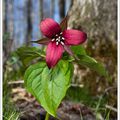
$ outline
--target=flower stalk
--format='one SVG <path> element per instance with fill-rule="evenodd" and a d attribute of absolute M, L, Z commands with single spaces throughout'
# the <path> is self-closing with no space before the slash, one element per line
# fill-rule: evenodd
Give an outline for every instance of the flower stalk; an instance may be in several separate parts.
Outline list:
<path fill-rule="evenodd" d="M 45 120 L 49 120 L 49 118 L 50 116 L 48 112 L 47 111 L 45 118 Z"/>

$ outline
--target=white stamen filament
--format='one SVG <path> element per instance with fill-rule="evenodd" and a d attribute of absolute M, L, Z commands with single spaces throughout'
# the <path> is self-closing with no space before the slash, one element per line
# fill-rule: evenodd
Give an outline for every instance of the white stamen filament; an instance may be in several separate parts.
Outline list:
<path fill-rule="evenodd" d="M 60 39 L 58 39 L 58 42 L 60 42 Z"/>
<path fill-rule="evenodd" d="M 62 37 L 62 41 L 63 40 L 66 38 Z"/>
<path fill-rule="evenodd" d="M 52 41 L 56 40 L 54 39 L 50 40 Z"/>
<path fill-rule="evenodd" d="M 56 46 L 57 45 L 60 43 L 56 42 Z"/>
<path fill-rule="evenodd" d="M 64 45 L 64 44 L 61 40 L 61 44 Z"/>

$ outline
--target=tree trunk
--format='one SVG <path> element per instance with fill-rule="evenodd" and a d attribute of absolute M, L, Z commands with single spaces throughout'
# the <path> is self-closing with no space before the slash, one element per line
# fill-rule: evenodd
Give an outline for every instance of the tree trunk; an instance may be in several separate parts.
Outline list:
<path fill-rule="evenodd" d="M 70 15 L 69 26 L 72 28 L 82 29 L 86 31 L 89 37 L 93 37 L 97 36 L 106 38 L 108 40 L 116 40 L 117 38 L 117 0 L 115 0 L 108 2 L 108 0 L 83 0 L 73 0 L 73 4 L 69 14 Z"/>
<path fill-rule="evenodd" d="M 24 44 L 26 40 L 28 35 L 27 36 L 28 32 L 27 32 L 28 30 L 28 17 L 27 19 L 28 15 L 28 11 L 27 9 L 28 5 L 27 7 L 28 0 L 14 0 L 13 9 L 14 7 L 14 44 L 15 48 L 17 48 Z"/>
<path fill-rule="evenodd" d="M 55 4 L 55 0 L 51 0 L 51 9 L 50 7 L 51 11 L 51 16 L 53 19 L 54 15 L 55 9 L 54 10 Z"/>
<path fill-rule="evenodd" d="M 31 37 L 32 41 L 40 39 L 40 31 L 39 26 L 41 18 L 39 17 L 41 17 L 40 14 L 42 13 L 39 13 L 43 11 L 40 11 L 40 4 L 41 4 L 39 0 L 33 0 L 35 1 L 32 0 L 31 3 L 31 14 L 30 12 L 31 16 L 30 15 L 31 19 L 30 17 L 31 21 L 31 29 L 32 29 L 31 33 Z M 38 46 L 35 44 L 34 44 L 34 45 Z"/>
<path fill-rule="evenodd" d="M 27 21 L 27 25 L 28 23 L 27 30 L 27 34 L 25 42 L 27 46 L 28 45 L 30 44 L 30 41 L 32 37 L 31 33 L 32 35 L 32 14 L 31 16 L 32 12 L 31 14 L 32 10 L 32 0 L 28 0 L 27 3 L 27 19 L 26 17 Z"/>
<path fill-rule="evenodd" d="M 59 15 L 60 13 L 60 17 L 62 20 L 65 16 L 65 0 L 59 0 L 59 13 L 60 11 Z"/>
<path fill-rule="evenodd" d="M 10 35 L 10 39 L 14 38 L 13 37 L 13 0 L 6 0 L 5 3 L 5 32 L 9 33 Z"/>
<path fill-rule="evenodd" d="M 73 0 L 73 4 L 69 12 L 69 16 L 70 16 L 68 24 L 70 29 L 71 28 L 82 30 L 87 33 L 87 41 L 83 44 L 86 48 L 87 53 L 91 56 L 92 56 L 99 61 L 103 63 L 111 78 L 111 84 L 107 78 L 103 78 L 98 75 L 94 72 L 88 69 L 82 68 L 81 67 L 81 66 L 76 65 L 75 68 L 77 72 L 75 76 L 73 77 L 78 79 L 75 82 L 83 84 L 84 87 L 89 89 L 89 92 L 94 96 L 102 93 L 103 94 L 106 88 L 109 88 L 109 86 L 117 86 L 117 46 L 116 42 L 117 38 L 117 0 L 110 0 L 112 1 L 104 0 Z M 113 91 L 109 94 L 110 96 L 108 102 L 112 105 L 117 105 L 116 98 L 116 93 L 117 92 Z M 81 77 L 77 76 L 80 75 Z"/>
<path fill-rule="evenodd" d="M 40 0 L 40 20 L 44 19 L 43 18 L 43 0 Z"/>

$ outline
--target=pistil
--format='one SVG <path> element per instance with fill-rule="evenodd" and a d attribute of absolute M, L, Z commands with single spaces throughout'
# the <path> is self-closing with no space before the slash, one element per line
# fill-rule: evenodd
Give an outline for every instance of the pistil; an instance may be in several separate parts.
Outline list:
<path fill-rule="evenodd" d="M 63 33 L 62 32 L 58 35 L 57 33 L 55 36 L 51 41 L 55 41 L 57 46 L 58 44 L 59 46 L 59 42 L 61 45 L 64 45 L 64 41 L 65 39 L 62 35 Z"/>

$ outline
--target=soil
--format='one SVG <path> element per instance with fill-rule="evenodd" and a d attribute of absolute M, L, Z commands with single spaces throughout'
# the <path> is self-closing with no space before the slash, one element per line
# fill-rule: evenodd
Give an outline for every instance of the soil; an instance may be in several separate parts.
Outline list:
<path fill-rule="evenodd" d="M 46 113 L 45 111 L 35 99 L 32 95 L 28 93 L 25 89 L 20 87 L 17 87 L 12 89 L 12 100 L 14 103 L 16 107 L 21 114 L 20 115 L 20 120 L 44 120 L 45 118 Z M 91 109 L 84 105 L 80 103 L 76 103 L 71 101 L 65 100 L 63 100 L 63 101 L 60 105 L 57 111 L 57 118 L 53 118 L 51 115 L 49 120 L 96 120 L 94 113 Z"/>

